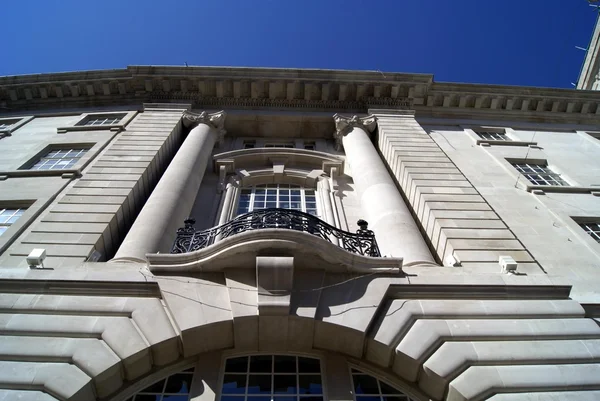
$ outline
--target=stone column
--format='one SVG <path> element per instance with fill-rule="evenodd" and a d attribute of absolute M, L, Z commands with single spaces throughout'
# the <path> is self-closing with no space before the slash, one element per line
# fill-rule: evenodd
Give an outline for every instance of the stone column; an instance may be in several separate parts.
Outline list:
<path fill-rule="evenodd" d="M 168 253 L 175 238 L 177 229 L 183 225 L 183 221 L 189 216 L 193 206 L 215 143 L 222 138 L 225 132 L 223 128 L 225 116 L 225 112 L 221 112 L 210 114 L 204 112 L 200 114 L 185 112 L 183 116 L 184 125 L 192 128 L 140 212 L 112 261 L 119 261 L 146 262 L 145 254 L 159 252 Z"/>
<path fill-rule="evenodd" d="M 234 195 L 236 187 L 229 181 L 226 186 L 223 204 L 220 214 L 219 218 L 218 225 L 222 225 L 230 220 L 231 211 L 234 206 L 233 201 L 234 203 Z"/>
<path fill-rule="evenodd" d="M 318 182 L 319 195 L 322 201 L 321 203 L 324 209 L 324 220 L 329 224 L 336 227 L 336 223 L 334 215 L 332 202 L 331 197 L 331 192 L 330 185 L 328 177 L 322 177 Z M 331 234 L 330 239 L 334 244 L 338 245 L 339 243 L 338 239 Z"/>
<path fill-rule="evenodd" d="M 336 129 L 335 135 L 337 149 L 344 149 L 360 201 L 365 220 L 369 222 L 369 229 L 374 231 L 382 255 L 404 258 L 404 265 L 427 264 L 436 264 L 434 259 L 427 245 L 400 193 L 372 142 L 368 133 L 374 131 L 376 124 L 376 118 L 372 116 L 361 118 L 356 116 L 347 117 L 336 114 L 334 118 Z"/>

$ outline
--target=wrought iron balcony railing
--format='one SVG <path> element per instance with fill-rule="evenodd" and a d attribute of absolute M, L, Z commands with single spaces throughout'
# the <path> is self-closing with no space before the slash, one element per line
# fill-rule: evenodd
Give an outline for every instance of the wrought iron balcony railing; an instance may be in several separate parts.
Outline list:
<path fill-rule="evenodd" d="M 194 227 L 195 219 L 185 219 L 185 227 L 178 229 L 176 239 L 171 250 L 174 254 L 191 252 L 205 248 L 218 241 L 246 231 L 265 229 L 283 229 L 300 231 L 309 233 L 330 242 L 335 243 L 345 250 L 365 256 L 380 257 L 380 252 L 373 232 L 368 229 L 368 223 L 362 219 L 358 221 L 359 228 L 356 233 L 347 232 L 332 226 L 312 215 L 294 210 L 275 208 L 270 208 L 250 212 L 239 216 L 222 225 L 197 232 Z"/>

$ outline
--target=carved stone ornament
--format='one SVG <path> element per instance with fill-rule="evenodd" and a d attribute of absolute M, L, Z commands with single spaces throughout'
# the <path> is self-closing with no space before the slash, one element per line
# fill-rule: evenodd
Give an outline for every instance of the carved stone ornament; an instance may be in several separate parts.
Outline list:
<path fill-rule="evenodd" d="M 205 124 L 210 126 L 216 129 L 218 134 L 218 143 L 221 143 L 223 141 L 226 131 L 224 128 L 224 123 L 226 115 L 226 111 L 221 111 L 213 113 L 207 113 L 205 110 L 200 113 L 196 113 L 188 111 L 185 111 L 183 115 L 184 126 L 192 128 L 200 124 Z"/>
<path fill-rule="evenodd" d="M 350 132 L 353 127 L 358 127 L 363 129 L 369 133 L 374 131 L 377 121 L 376 116 L 359 117 L 355 115 L 351 117 L 336 114 L 333 116 L 336 127 L 336 132 L 333 134 L 336 142 L 336 150 L 340 151 L 343 147 L 342 138 Z"/>

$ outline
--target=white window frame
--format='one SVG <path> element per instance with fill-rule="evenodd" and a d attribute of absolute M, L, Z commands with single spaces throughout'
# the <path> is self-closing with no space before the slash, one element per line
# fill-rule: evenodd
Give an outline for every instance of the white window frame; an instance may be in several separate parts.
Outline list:
<path fill-rule="evenodd" d="M 579 219 L 575 221 L 583 231 L 593 240 L 600 244 L 600 219 L 595 220 L 591 219 L 583 220 Z"/>
<path fill-rule="evenodd" d="M 530 161 L 511 161 L 510 163 L 515 170 L 526 178 L 531 185 L 538 186 L 546 186 L 567 187 L 572 186 L 569 182 L 562 177 L 560 173 L 556 172 L 545 163 L 542 163 Z M 532 169 L 531 173 L 526 171 L 526 169 Z M 543 169 L 543 171 L 536 171 L 536 169 Z M 529 178 L 537 175 L 538 178 Z M 546 182 L 544 183 L 538 183 L 540 182 Z"/>
<path fill-rule="evenodd" d="M 319 199 L 319 195 L 316 188 L 309 188 L 295 184 L 279 183 L 274 184 L 260 184 L 239 188 L 238 194 L 236 198 L 234 215 L 236 216 L 256 210 L 261 210 L 265 208 L 254 209 L 256 194 L 256 190 L 263 187 L 267 190 L 276 190 L 275 199 L 277 205 L 273 207 L 278 207 L 279 203 L 281 202 L 285 203 L 285 201 L 280 201 L 280 190 L 291 190 L 296 189 L 300 190 L 300 194 L 301 198 L 300 202 L 301 206 L 300 210 L 293 208 L 286 208 L 284 209 L 303 211 L 301 212 L 312 214 L 316 217 L 321 218 L 321 209 Z M 240 203 L 244 194 L 244 191 L 250 191 L 250 196 L 248 199 L 249 205 L 247 210 L 240 212 Z M 307 207 L 307 190 L 313 192 L 315 208 L 309 210 Z M 267 195 L 265 192 L 265 199 L 264 201 L 265 207 L 267 202 Z M 316 214 L 310 213 L 313 210 Z M 291 194 L 290 196 L 290 204 L 291 202 Z"/>
<path fill-rule="evenodd" d="M 85 158 L 91 150 L 92 146 L 81 146 L 64 144 L 62 145 L 56 145 L 48 148 L 31 161 L 27 163 L 24 169 L 34 171 L 51 171 L 70 170 L 74 170 L 81 160 Z M 62 160 L 75 160 L 75 162 L 63 168 L 51 168 L 47 169 L 35 168 L 43 159 L 58 161 L 53 164 L 53 166 L 58 165 L 58 162 Z M 47 157 L 54 152 L 59 152 L 67 150 L 67 152 L 64 156 L 58 157 Z M 76 156 L 68 157 L 71 152 Z"/>
<path fill-rule="evenodd" d="M 482 140 L 489 141 L 513 141 L 507 134 L 505 129 L 481 129 L 475 129 L 474 131 L 478 137 Z"/>
<path fill-rule="evenodd" d="M 85 131 L 108 130 L 118 132 L 124 130 L 127 124 L 134 118 L 138 111 L 108 111 L 104 112 L 83 113 L 77 122 L 71 126 L 59 127 L 57 129 L 57 133 L 61 134 L 73 131 Z M 111 116 L 120 117 L 118 123 L 98 125 L 85 125 L 85 122 L 95 118 L 108 117 Z"/>
<path fill-rule="evenodd" d="M 108 114 L 90 114 L 80 121 L 75 125 L 88 127 L 93 126 L 108 126 L 119 125 L 122 120 L 126 115 L 126 113 L 112 113 Z"/>
<path fill-rule="evenodd" d="M 18 220 L 22 218 L 25 213 L 27 209 L 26 207 L 20 207 L 0 206 L 0 237 L 11 228 L 10 227 L 14 225 Z M 8 211 L 8 212 L 12 211 L 12 214 L 2 215 Z M 13 219 L 16 215 L 15 221 L 10 222 L 9 220 Z"/>
<path fill-rule="evenodd" d="M 311 355 L 300 355 L 292 353 L 256 353 L 252 354 L 230 355 L 224 354 L 221 361 L 219 384 L 216 400 L 221 401 L 223 397 L 237 397 L 241 401 L 245 399 L 251 400 L 253 396 L 275 397 L 279 396 L 288 397 L 292 401 L 297 401 L 299 397 L 302 397 L 326 400 L 328 391 L 326 384 L 326 367 L 322 357 Z M 248 393 L 249 376 L 252 374 L 271 377 L 271 395 L 264 394 Z M 299 394 L 299 376 L 313 376 L 319 374 L 321 382 L 321 394 Z M 274 375 L 296 376 L 296 383 L 297 393 L 293 394 L 289 393 L 274 393 Z M 223 387 L 226 374 L 237 375 L 245 375 L 246 379 L 246 385 L 243 393 L 223 393 Z M 249 368 L 251 358 L 259 356 L 272 356 L 271 373 L 266 373 L 250 372 Z M 296 373 L 279 373 L 274 371 L 275 363 L 275 356 L 296 357 Z M 226 366 L 227 360 L 242 357 L 248 357 L 248 364 L 245 373 L 226 372 Z M 300 373 L 298 367 L 298 358 L 307 358 L 314 359 L 319 361 L 320 373 L 310 372 Z"/>
<path fill-rule="evenodd" d="M 11 136 L 12 131 L 13 132 L 34 118 L 34 116 L 22 116 L 20 117 L 4 117 L 0 118 L 0 125 L 4 122 L 12 122 L 11 124 L 0 128 L 0 138 L 7 136 Z"/>

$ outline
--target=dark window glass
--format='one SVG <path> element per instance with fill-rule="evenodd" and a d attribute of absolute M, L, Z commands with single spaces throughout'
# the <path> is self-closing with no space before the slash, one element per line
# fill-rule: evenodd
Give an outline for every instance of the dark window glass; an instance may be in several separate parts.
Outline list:
<path fill-rule="evenodd" d="M 182 374 L 177 374 L 173 375 L 168 378 L 166 387 L 164 392 L 174 394 L 185 394 L 189 393 L 190 385 L 191 385 L 192 375 L 190 374 L 180 373 Z"/>
<path fill-rule="evenodd" d="M 226 374 L 224 377 L 222 393 L 227 394 L 242 394 L 245 392 L 246 382 L 246 375 L 238 375 Z"/>
<path fill-rule="evenodd" d="M 165 379 L 159 381 L 154 383 L 151 385 L 140 391 L 140 393 L 158 393 L 162 392 L 164 387 L 165 381 Z"/>
<path fill-rule="evenodd" d="M 299 390 L 300 394 L 322 394 L 322 390 L 321 375 L 299 375 Z"/>
<path fill-rule="evenodd" d="M 355 394 L 379 394 L 379 390 L 377 384 L 377 379 L 371 376 L 365 375 L 353 375 L 354 382 L 354 386 Z"/>
<path fill-rule="evenodd" d="M 275 356 L 274 367 L 274 373 L 296 373 L 296 356 Z"/>
<path fill-rule="evenodd" d="M 296 394 L 297 390 L 296 375 L 274 375 L 274 393 L 279 393 Z"/>
<path fill-rule="evenodd" d="M 379 381 L 381 389 L 381 393 L 384 394 L 401 394 L 403 393 L 393 387 L 384 382 L 380 381 Z"/>
<path fill-rule="evenodd" d="M 267 356 L 263 355 L 257 356 L 252 356 L 250 360 L 250 373 L 272 373 L 272 356 L 270 355 Z"/>
<path fill-rule="evenodd" d="M 227 359 L 226 364 L 225 371 L 229 373 L 246 373 L 248 368 L 248 357 L 238 357 L 236 358 L 231 358 Z"/>
<path fill-rule="evenodd" d="M 249 375 L 248 384 L 248 394 L 271 394 L 271 375 Z"/>
<path fill-rule="evenodd" d="M 302 373 L 320 373 L 320 361 L 317 359 L 312 358 L 298 357 L 299 372 Z"/>

